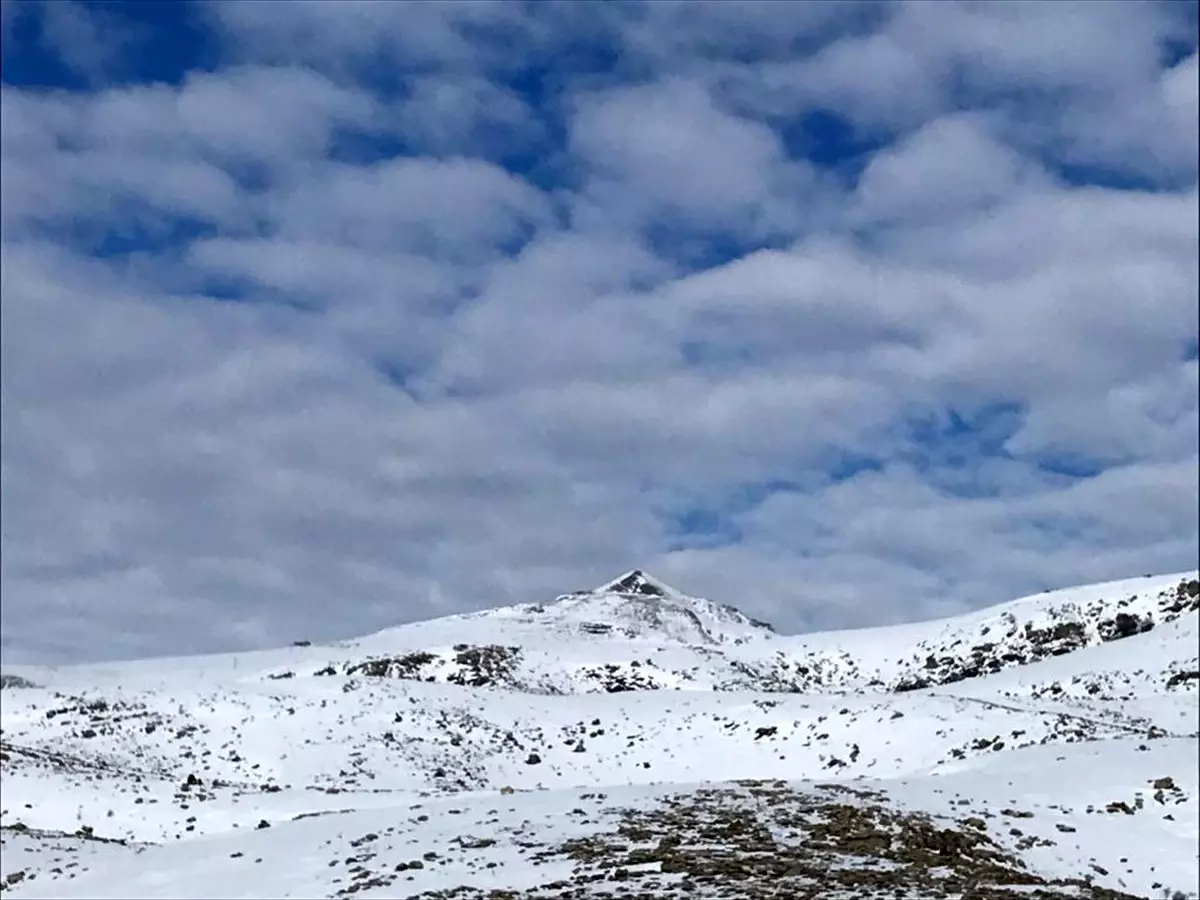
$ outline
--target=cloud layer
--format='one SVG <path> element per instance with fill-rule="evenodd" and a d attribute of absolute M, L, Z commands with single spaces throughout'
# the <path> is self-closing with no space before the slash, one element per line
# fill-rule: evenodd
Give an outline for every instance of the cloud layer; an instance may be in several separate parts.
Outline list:
<path fill-rule="evenodd" d="M 25 0 L 5 7 L 2 115 L 2 618 L 4 661 L 64 661 L 241 648 L 354 635 L 390 624 L 586 588 L 635 565 L 791 630 L 862 625 L 949 614 L 1049 586 L 1195 566 L 1198 552 L 1198 257 L 1196 5 L 1187 3 L 844 3 L 315 2 L 179 4 L 168 17 Z"/>

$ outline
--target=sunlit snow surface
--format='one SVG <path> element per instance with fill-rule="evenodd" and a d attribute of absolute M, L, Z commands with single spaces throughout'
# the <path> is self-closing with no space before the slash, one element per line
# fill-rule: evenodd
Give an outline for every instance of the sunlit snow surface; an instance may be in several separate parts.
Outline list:
<path fill-rule="evenodd" d="M 951 849 L 942 867 L 898 853 L 852 835 L 949 829 L 981 834 L 1035 878 L 1114 889 L 1136 897 L 1200 893 L 1197 842 L 1200 615 L 1188 584 L 1197 573 L 1130 580 L 1038 595 L 957 618 L 897 627 L 786 637 L 728 607 L 682 594 L 639 572 L 602 587 L 550 601 L 399 627 L 354 641 L 246 654 L 58 668 L 6 667 L 1 701 L 0 882 L 20 897 L 412 897 L 462 886 L 518 896 L 729 896 L 729 878 L 706 879 L 650 840 L 642 863 L 636 836 L 686 806 L 688 823 L 715 817 L 705 841 L 741 811 L 761 830 L 746 853 L 759 861 L 793 848 L 799 860 L 789 876 L 764 878 L 760 892 L 746 868 L 743 897 L 805 895 L 804 861 L 837 854 L 836 867 L 875 866 L 879 884 L 828 877 L 814 896 L 971 896 L 949 873 L 962 863 Z M 927 882 L 885 881 L 906 866 Z"/>

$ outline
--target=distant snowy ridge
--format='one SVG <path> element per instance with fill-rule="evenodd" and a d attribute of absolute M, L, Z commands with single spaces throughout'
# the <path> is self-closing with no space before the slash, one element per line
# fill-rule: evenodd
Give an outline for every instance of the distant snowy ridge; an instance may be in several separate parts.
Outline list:
<path fill-rule="evenodd" d="M 338 646 L 328 663 L 311 672 L 292 671 L 293 675 L 388 677 L 540 693 L 580 693 L 662 689 L 785 692 L 840 689 L 900 692 L 948 685 L 1141 634 L 1200 610 L 1200 585 L 1195 572 L 1120 581 L 1035 595 L 950 619 L 881 628 L 785 637 L 733 607 L 685 594 L 636 569 L 596 589 L 565 594 L 546 604 L 524 604 L 402 626 Z M 1186 670 L 1166 673 L 1187 681 Z"/>
<path fill-rule="evenodd" d="M 600 635 L 633 640 L 650 639 L 705 646 L 739 643 L 773 634 L 774 630 L 769 624 L 749 617 L 734 607 L 687 595 L 639 570 L 634 570 L 596 589 L 561 595 L 549 604 L 529 604 L 475 613 L 476 617 L 521 620 L 532 624 L 541 623 L 569 634 Z"/>
<path fill-rule="evenodd" d="M 392 678 L 543 694 L 614 693 L 635 690 L 701 690 L 781 693 L 838 690 L 900 692 L 946 686 L 1149 632 L 1200 610 L 1200 573 L 1195 571 L 1044 592 L 955 617 L 905 625 L 781 636 L 771 626 L 729 606 L 686 594 L 641 571 L 636 569 L 595 589 L 564 594 L 549 602 L 521 604 L 408 624 L 333 645 L 310 645 L 237 655 L 244 677 L 258 671 L 267 680 L 310 677 Z M 1186 660 L 1163 660 L 1162 678 L 1183 691 L 1197 687 L 1195 667 Z M 171 665 L 204 669 L 234 657 L 199 657 L 174 661 Z M 5 677 L 37 680 L 37 667 L 7 668 Z M 125 669 L 157 668 L 158 661 L 148 660 Z"/>

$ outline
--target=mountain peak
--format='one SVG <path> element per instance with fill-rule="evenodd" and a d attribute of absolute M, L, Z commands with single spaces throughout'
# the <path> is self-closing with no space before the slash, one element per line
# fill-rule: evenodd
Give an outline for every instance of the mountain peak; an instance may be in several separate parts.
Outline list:
<path fill-rule="evenodd" d="M 630 594 L 649 596 L 660 596 L 664 597 L 681 593 L 640 569 L 634 569 L 596 589 L 593 593 Z"/>
<path fill-rule="evenodd" d="M 553 613 L 563 621 L 577 622 L 585 633 L 621 635 L 627 638 L 644 638 L 655 637 L 677 643 L 703 644 L 707 645 L 733 642 L 773 632 L 768 624 L 749 617 L 736 608 L 689 595 L 637 568 L 594 589 L 562 595 L 549 607 L 537 606 L 538 613 Z"/>

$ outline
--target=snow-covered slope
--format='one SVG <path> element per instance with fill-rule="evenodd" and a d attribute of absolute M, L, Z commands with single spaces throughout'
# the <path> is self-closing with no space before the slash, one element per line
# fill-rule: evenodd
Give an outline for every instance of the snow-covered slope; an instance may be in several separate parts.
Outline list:
<path fill-rule="evenodd" d="M 462 886 L 478 897 L 655 896 L 987 898 L 1040 887 L 1046 897 L 1158 897 L 1164 888 L 1197 892 L 1197 769 L 1200 765 L 1200 586 L 1194 572 L 1041 594 L 954 619 L 857 631 L 785 637 L 734 609 L 684 594 L 636 570 L 592 592 L 394 628 L 354 641 L 245 654 L 62 668 L 5 668 L 0 710 L 0 883 L 20 896 L 412 896 Z"/>

